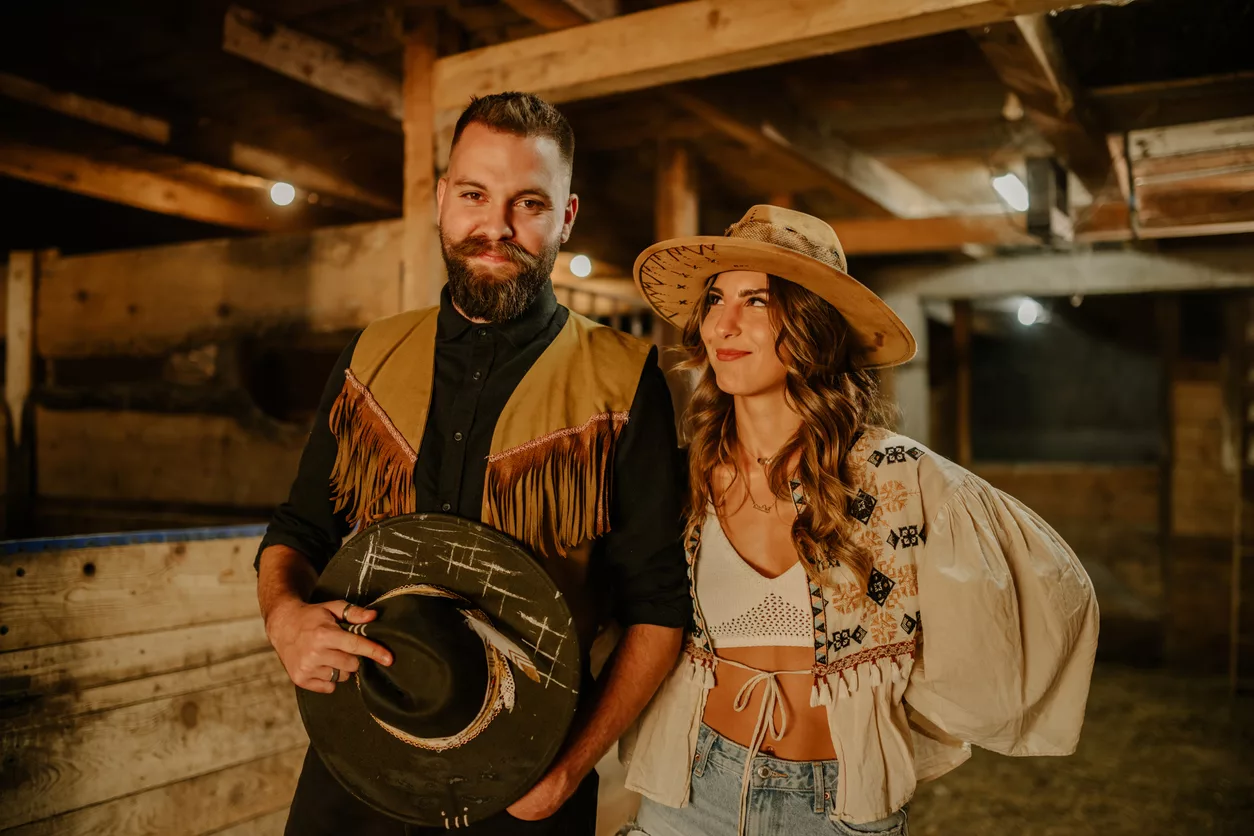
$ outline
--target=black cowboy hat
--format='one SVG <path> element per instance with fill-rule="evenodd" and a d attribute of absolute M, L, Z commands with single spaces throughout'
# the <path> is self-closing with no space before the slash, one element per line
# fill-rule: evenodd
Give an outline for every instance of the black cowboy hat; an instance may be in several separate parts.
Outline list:
<path fill-rule="evenodd" d="M 391 817 L 413 824 L 454 828 L 485 819 L 515 802 L 542 777 L 563 742 L 576 708 L 582 661 L 569 607 L 548 575 L 520 544 L 494 529 L 455 516 L 416 514 L 388 519 L 362 530 L 338 551 L 321 575 L 310 601 L 346 600 L 379 611 L 373 622 L 345 627 L 389 648 L 394 664 L 385 667 L 363 658 L 358 674 L 328 695 L 297 689 L 298 705 L 312 745 L 330 772 L 355 797 Z"/>

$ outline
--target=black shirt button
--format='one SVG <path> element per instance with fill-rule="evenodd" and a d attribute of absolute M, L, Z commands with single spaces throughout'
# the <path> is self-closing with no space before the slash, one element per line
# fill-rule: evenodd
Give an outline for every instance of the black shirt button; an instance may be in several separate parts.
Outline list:
<path fill-rule="evenodd" d="M 460 432 L 456 432 L 454 435 L 454 440 L 459 442 L 463 440 L 463 434 Z"/>
<path fill-rule="evenodd" d="M 488 333 L 486 329 L 478 329 L 477 335 L 481 338 L 486 337 Z"/>
<path fill-rule="evenodd" d="M 481 372 L 475 371 L 472 375 L 472 379 L 476 381 L 480 380 L 482 376 Z"/>
<path fill-rule="evenodd" d="M 441 505 L 441 510 L 444 512 L 449 512 L 451 509 L 451 503 L 446 502 Z"/>

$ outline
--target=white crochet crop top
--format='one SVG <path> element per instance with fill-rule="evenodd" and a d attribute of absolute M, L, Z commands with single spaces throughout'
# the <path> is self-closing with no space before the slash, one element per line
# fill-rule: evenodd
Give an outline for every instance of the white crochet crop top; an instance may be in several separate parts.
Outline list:
<path fill-rule="evenodd" d="M 799 561 L 779 576 L 772 578 L 765 577 L 743 560 L 726 537 L 716 513 L 710 509 L 704 526 L 696 568 L 696 595 L 713 648 L 762 646 L 813 647 L 813 622 L 809 607 L 809 593 L 805 570 Z"/>

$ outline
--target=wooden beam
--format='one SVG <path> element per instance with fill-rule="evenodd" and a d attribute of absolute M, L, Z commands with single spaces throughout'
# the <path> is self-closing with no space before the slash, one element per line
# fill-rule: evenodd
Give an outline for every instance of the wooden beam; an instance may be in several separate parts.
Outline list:
<path fill-rule="evenodd" d="M 1254 199 L 1248 191 L 1208 193 L 1166 188 L 1139 195 L 1140 208 L 1134 221 L 1128 206 L 1119 202 L 1108 202 L 1082 208 L 1077 214 L 1074 241 L 1084 243 L 1129 241 L 1241 234 L 1254 232 Z"/>
<path fill-rule="evenodd" d="M 366 108 L 386 113 L 398 121 L 403 119 L 401 82 L 373 63 L 344 55 L 341 50 L 325 42 L 262 18 L 252 11 L 233 5 L 227 9 L 223 34 L 223 50 L 262 65 L 274 71 Z"/>
<path fill-rule="evenodd" d="M 1040 242 L 1026 232 L 1024 214 L 1006 214 L 1002 215 L 957 216 L 911 219 L 834 219 L 829 222 L 835 230 L 847 255 L 867 255 L 924 252 L 958 251 L 968 245 L 1009 246 L 1034 246 Z"/>
<path fill-rule="evenodd" d="M 665 98 L 752 151 L 801 165 L 818 177 L 818 183 L 853 208 L 870 215 L 884 217 L 917 217 L 944 214 L 946 207 L 888 166 L 834 137 L 809 136 L 798 128 L 782 130 L 771 124 L 752 125 L 692 93 L 680 90 L 665 90 Z M 570 0 L 507 0 L 509 6 L 535 22 L 553 31 L 605 19 L 616 14 L 617 0 L 607 0 L 606 10 L 596 13 Z"/>
<path fill-rule="evenodd" d="M 1247 150 L 1254 146 L 1254 115 L 1239 118 L 1218 120 L 1129 132 L 1130 160 L 1134 165 L 1154 159 L 1221 151 Z"/>
<path fill-rule="evenodd" d="M 1051 32 L 1045 14 L 1020 15 L 1010 20 L 970 30 L 989 61 L 1007 88 L 1017 96 L 1031 121 L 1095 198 L 1106 190 L 1111 172 L 1111 159 L 1102 137 L 1091 131 L 1082 122 L 1089 112 L 1082 93 L 1074 84 L 1058 43 Z"/>
<path fill-rule="evenodd" d="M 98 161 L 76 153 L 0 139 L 0 174 L 96 198 L 163 214 L 174 215 L 231 228 L 265 231 L 291 230 L 302 225 L 298 206 L 295 212 L 270 204 L 263 192 L 239 195 L 231 190 L 185 180 L 115 163 Z"/>
<path fill-rule="evenodd" d="M 59 91 L 13 75 L 0 73 L 0 95 L 160 145 L 170 145 L 172 130 L 169 122 L 157 116 L 142 113 L 117 105 L 67 92 Z M 285 181 L 308 191 L 389 212 L 400 212 L 400 206 L 393 199 L 362 188 L 329 171 L 269 150 L 241 142 L 231 142 L 226 153 L 231 167 L 276 181 Z M 262 184 L 246 179 L 248 187 L 269 187 L 269 183 Z M 223 172 L 219 182 L 235 172 Z M 237 177 L 231 184 L 241 185 Z"/>
<path fill-rule="evenodd" d="M 903 185 L 917 193 L 922 192 L 879 161 L 836 140 L 834 145 L 824 146 L 815 143 L 803 151 L 771 125 L 752 125 L 726 112 L 712 103 L 685 91 L 674 90 L 666 92 L 666 98 L 750 150 L 771 158 L 783 158 L 812 172 L 816 179 L 815 185 L 824 188 L 859 212 L 877 217 L 891 217 L 901 214 L 901 206 L 890 207 L 884 205 L 901 203 L 893 197 L 893 188 Z"/>
<path fill-rule="evenodd" d="M 827 0 L 797 0 L 781 8 L 755 0 L 694 0 L 443 58 L 436 65 L 437 108 L 460 111 L 472 97 L 511 88 L 536 93 L 556 102 L 595 97 L 775 64 L 996 22 L 1018 15 L 1050 10 L 1061 5 L 1057 0 L 884 0 L 874 3 L 832 3 Z"/>
<path fill-rule="evenodd" d="M 404 230 L 402 255 L 401 308 L 407 310 L 436 305 L 443 282 L 442 246 L 438 230 L 438 217 L 435 198 L 437 175 L 435 155 L 436 115 L 433 103 L 432 72 L 437 56 L 438 20 L 433 9 L 421 13 L 421 22 L 406 38 L 404 58 L 404 109 L 405 162 L 404 169 Z"/>
<path fill-rule="evenodd" d="M 1250 114 L 1250 102 L 1254 100 L 1254 71 L 1145 83 L 1139 83 L 1093 88 L 1087 92 L 1106 130 L 1121 132 L 1245 116 Z"/>
<path fill-rule="evenodd" d="M 1032 254 L 957 265 L 912 265 L 879 269 L 868 278 L 880 292 L 909 293 L 931 298 L 962 298 L 1024 294 L 1036 296 L 1062 296 L 1209 290 L 1254 287 L 1254 250 L 1248 247 L 1219 247 L 1159 252 L 1128 250 Z"/>
<path fill-rule="evenodd" d="M 172 130 L 168 122 L 157 117 L 136 112 L 127 108 L 68 92 L 59 91 L 17 76 L 0 72 L 0 95 L 133 136 L 139 137 L 155 144 L 168 144 Z"/>
<path fill-rule="evenodd" d="M 392 214 L 399 214 L 402 206 L 390 197 L 361 187 L 329 171 L 302 161 L 263 148 L 240 142 L 232 142 L 228 151 L 231 165 L 242 170 L 261 175 L 275 181 L 287 182 L 299 188 L 322 196 L 368 207 Z"/>
<path fill-rule="evenodd" d="M 613 17 L 619 14 L 619 0 L 504 0 L 504 3 L 522 16 L 550 31 L 555 31 Z"/>

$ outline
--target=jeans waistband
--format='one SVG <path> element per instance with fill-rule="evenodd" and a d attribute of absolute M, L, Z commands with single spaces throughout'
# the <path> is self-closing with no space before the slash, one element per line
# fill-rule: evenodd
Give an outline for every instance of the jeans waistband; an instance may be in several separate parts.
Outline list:
<path fill-rule="evenodd" d="M 817 799 L 834 792 L 838 775 L 838 764 L 836 760 L 814 761 L 791 761 L 760 754 L 754 756 L 750 773 L 750 788 L 811 793 L 819 792 Z M 695 768 L 699 775 L 706 768 L 716 768 L 740 778 L 744 771 L 745 762 L 749 749 L 721 735 L 703 722 L 699 729 Z"/>

